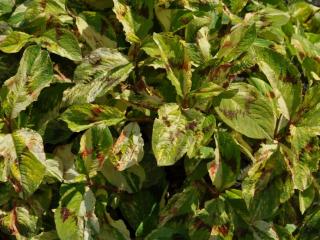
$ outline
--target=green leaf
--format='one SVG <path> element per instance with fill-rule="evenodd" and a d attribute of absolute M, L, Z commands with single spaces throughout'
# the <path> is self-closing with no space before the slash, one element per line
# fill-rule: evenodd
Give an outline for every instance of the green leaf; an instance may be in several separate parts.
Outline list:
<path fill-rule="evenodd" d="M 33 214 L 31 210 L 25 207 L 21 206 L 17 207 L 15 207 L 5 216 L 1 218 L 0 219 L 0 228 L 5 232 L 9 233 L 13 232 L 17 237 L 30 237 L 35 234 L 38 229 L 37 226 L 38 221 L 38 217 Z"/>
<path fill-rule="evenodd" d="M 254 47 L 254 51 L 256 58 L 258 64 L 261 70 L 266 76 L 269 82 L 273 89 L 275 96 L 278 100 L 278 105 L 281 112 L 289 121 L 297 109 L 301 101 L 301 97 L 302 87 L 300 80 L 299 81 L 300 74 L 296 67 L 284 56 L 279 53 L 267 48 L 259 47 Z"/>
<path fill-rule="evenodd" d="M 15 4 L 15 0 L 3 0 L 0 4 L 0 16 L 6 14 L 6 13 L 10 13 Z"/>
<path fill-rule="evenodd" d="M 141 189 L 146 178 L 146 174 L 144 170 L 141 166 L 137 165 L 135 165 L 123 171 L 118 171 L 111 162 L 107 160 L 104 165 L 102 170 L 101 170 L 106 179 L 113 185 L 117 187 L 120 191 L 127 191 L 128 193 L 132 193 L 137 192 Z"/>
<path fill-rule="evenodd" d="M 85 19 L 81 17 L 76 17 L 76 23 L 78 30 L 81 35 L 85 40 L 92 50 L 94 50 L 98 48 L 106 47 L 111 48 L 115 48 L 117 45 L 117 43 L 110 39 L 106 36 L 99 33 L 91 26 L 87 23 Z"/>
<path fill-rule="evenodd" d="M 133 229 L 137 229 L 140 224 L 144 224 L 145 228 L 149 223 L 153 228 L 157 226 L 158 217 L 155 213 L 152 220 L 151 216 L 148 214 L 152 213 L 153 208 L 156 200 L 154 195 L 148 191 L 141 191 L 134 194 L 127 195 L 129 194 L 124 194 L 120 197 L 119 206 L 120 210 L 124 217 L 129 223 Z M 149 221 L 153 221 L 153 227 L 152 222 L 148 223 L 142 221 L 147 220 L 147 217 Z M 149 230 L 145 229 L 143 230 L 146 232 Z M 143 208 L 140 207 L 143 206 Z"/>
<path fill-rule="evenodd" d="M 0 51 L 2 51 L 6 53 L 15 53 L 20 51 L 26 44 L 30 40 L 31 36 L 31 35 L 21 32 L 13 31 L 2 40 L 0 42 Z"/>
<path fill-rule="evenodd" d="M 162 226 L 173 218 L 179 216 L 192 212 L 192 208 L 198 205 L 203 193 L 203 189 L 202 188 L 195 185 L 191 185 L 187 187 L 181 192 L 177 193 L 171 197 L 167 204 L 160 212 L 159 220 L 160 218 L 159 226 Z"/>
<path fill-rule="evenodd" d="M 31 240 L 59 240 L 57 233 L 54 231 L 49 231 L 47 232 L 43 232 L 39 234 L 38 235 L 31 238 Z"/>
<path fill-rule="evenodd" d="M 59 206 L 55 211 L 54 216 L 57 232 L 60 239 L 73 239 L 77 240 L 88 239 L 94 239 L 100 228 L 98 220 L 94 213 L 95 207 L 95 197 L 93 193 L 89 188 L 82 185 L 63 185 L 61 189 L 61 197 L 60 201 Z"/>
<path fill-rule="evenodd" d="M 258 139 L 272 139 L 273 137 L 275 126 L 275 118 L 271 103 L 253 87 L 244 83 L 234 83 L 228 88 L 230 89 L 218 97 L 219 101 L 215 109 L 221 119 L 228 125 L 235 130 L 248 137 Z"/>
<path fill-rule="evenodd" d="M 298 228 L 299 232 L 297 239 L 301 240 L 306 239 L 310 239 L 315 240 L 317 239 L 319 235 L 319 231 L 318 227 L 320 223 L 320 209 L 318 205 L 311 213 L 310 213 L 306 216 L 300 229 L 299 230 Z"/>
<path fill-rule="evenodd" d="M 222 59 L 226 62 L 230 62 L 234 60 L 247 51 L 248 51 L 254 41 L 255 41 L 256 37 L 256 29 L 255 24 L 249 25 L 243 24 L 238 25 L 233 31 L 222 40 L 220 48 L 216 56 L 214 57 Z"/>
<path fill-rule="evenodd" d="M 67 123 L 69 128 L 74 132 L 79 132 L 87 129 L 97 124 L 102 123 L 107 126 L 116 125 L 124 119 L 124 116 L 122 112 L 116 108 L 102 105 L 92 104 L 84 104 L 80 105 L 73 105 L 68 109 L 61 115 L 61 120 Z"/>
<path fill-rule="evenodd" d="M 296 152 L 300 152 L 308 143 L 312 137 L 320 135 L 320 127 L 318 119 L 320 113 L 319 96 L 320 85 L 316 85 L 308 89 L 305 95 L 303 102 L 300 106 L 299 109 L 294 117 L 291 125 L 290 126 L 290 134 L 291 132 L 290 140 L 293 147 L 295 148 Z"/>
<path fill-rule="evenodd" d="M 152 148 L 158 164 L 158 166 L 167 166 L 172 165 L 180 159 L 188 150 L 190 144 L 191 138 L 190 132 L 186 130 L 187 124 L 187 119 L 182 113 L 178 105 L 174 104 L 166 104 L 161 107 L 158 112 L 158 118 L 154 122 L 152 136 Z"/>
<path fill-rule="evenodd" d="M 81 138 L 80 142 L 80 146 L 79 153 L 84 164 L 85 169 L 86 173 L 90 178 L 96 175 L 98 170 L 102 168 L 103 164 L 108 152 L 112 145 L 113 141 L 111 133 L 109 129 L 105 124 L 101 123 L 90 128 L 85 132 Z"/>
<path fill-rule="evenodd" d="M 22 192 L 24 197 L 30 196 L 38 188 L 42 181 L 45 174 L 46 168 L 46 158 L 43 147 L 42 139 L 40 135 L 33 131 L 29 129 L 22 129 L 16 131 L 11 134 L 8 134 L 0 136 L 0 155 L 4 158 L 5 162 L 5 166 L 7 170 L 7 177 L 11 182 L 18 193 Z"/>
<path fill-rule="evenodd" d="M 256 194 L 264 189 L 274 177 L 281 174 L 284 169 L 283 162 L 284 161 L 277 144 L 270 144 L 268 145 L 262 145 L 261 147 L 255 155 L 256 160 L 249 169 L 246 176 L 243 181 L 242 184 L 243 197 L 249 209 L 251 202 Z M 289 193 L 287 193 L 292 195 L 293 194 Z"/>
<path fill-rule="evenodd" d="M 104 95 L 122 82 L 126 80 L 134 68 L 133 64 L 129 62 L 128 58 L 115 49 L 100 48 L 92 52 L 76 69 L 74 73 L 74 79 L 77 83 L 74 87 L 64 93 L 65 101 L 69 104 L 92 103 L 96 98 Z"/>
<path fill-rule="evenodd" d="M 249 0 L 230 0 L 231 10 L 235 13 L 239 13 L 246 5 L 248 1 Z"/>
<path fill-rule="evenodd" d="M 307 165 L 303 162 L 299 161 L 299 160 L 295 152 L 283 145 L 282 144 L 280 149 L 285 159 L 288 169 L 289 170 L 291 174 L 294 187 L 294 189 L 299 189 L 297 190 L 303 191 L 307 189 L 310 185 L 312 181 L 312 175 L 310 170 Z"/>
<path fill-rule="evenodd" d="M 32 102 L 36 101 L 42 89 L 49 86 L 53 78 L 53 70 L 51 61 L 49 55 L 47 51 L 43 50 L 38 46 L 31 46 L 26 49 L 20 62 L 20 65 L 17 74 L 6 81 L 1 89 L 1 99 L 3 102 L 2 106 L 7 116 L 13 119 L 17 117 L 21 111 L 25 110 Z"/>
<path fill-rule="evenodd" d="M 99 235 L 99 239 L 104 240 L 130 240 L 130 233 L 125 224 L 121 219 L 117 220 L 112 219 L 110 215 L 107 213 L 105 218 L 107 219 L 108 223 L 101 226 L 101 230 Z"/>
<path fill-rule="evenodd" d="M 122 0 L 113 0 L 114 6 L 113 10 L 116 15 L 117 18 L 123 26 L 123 29 L 126 35 L 126 40 L 131 43 L 138 43 L 142 40 L 141 39 L 145 37 L 149 30 L 152 26 L 152 21 L 151 23 L 150 19 L 146 19 L 142 16 L 135 13 L 130 6 L 129 6 Z"/>
<path fill-rule="evenodd" d="M 162 61 L 166 70 L 168 79 L 170 80 L 172 84 L 175 88 L 178 95 L 181 96 L 185 96 L 190 92 L 192 83 L 191 80 L 192 75 L 191 68 L 191 62 L 186 48 L 185 43 L 176 36 L 172 37 L 168 35 L 154 33 L 153 38 L 159 50 Z"/>
<path fill-rule="evenodd" d="M 314 200 L 315 196 L 315 190 L 313 186 L 311 184 L 311 186 L 302 192 L 299 192 L 299 207 L 302 214 L 309 208 Z"/>
<path fill-rule="evenodd" d="M 56 54 L 74 61 L 80 61 L 82 60 L 82 56 L 80 47 L 77 38 L 69 31 L 65 29 L 61 29 L 58 28 L 49 30 L 36 40 L 38 42 L 49 51 Z"/>
<path fill-rule="evenodd" d="M 237 176 L 240 171 L 240 149 L 239 147 L 228 133 L 218 132 L 215 136 L 216 149 L 215 150 L 215 158 L 212 162 L 208 163 L 208 169 L 209 175 L 214 186 L 220 191 L 230 187 L 236 182 Z"/>
<path fill-rule="evenodd" d="M 118 171 L 122 171 L 129 168 L 134 165 L 136 165 L 142 160 L 144 153 L 143 145 L 144 147 L 144 141 L 140 132 L 140 128 L 137 123 L 133 122 L 125 126 L 121 133 L 119 137 L 113 146 L 110 154 L 109 155 L 110 160 L 115 166 Z"/>

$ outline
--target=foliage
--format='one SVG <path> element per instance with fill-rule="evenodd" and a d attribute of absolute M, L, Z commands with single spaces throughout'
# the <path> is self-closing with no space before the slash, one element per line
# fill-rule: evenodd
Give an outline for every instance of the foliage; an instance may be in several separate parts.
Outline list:
<path fill-rule="evenodd" d="M 284 0 L 97 0 L 0 0 L 0 239 L 64 240 L 179 239 L 289 239 L 307 240 L 319 239 L 320 215 L 320 174 L 319 170 L 320 148 L 320 8 L 306 1 Z"/>

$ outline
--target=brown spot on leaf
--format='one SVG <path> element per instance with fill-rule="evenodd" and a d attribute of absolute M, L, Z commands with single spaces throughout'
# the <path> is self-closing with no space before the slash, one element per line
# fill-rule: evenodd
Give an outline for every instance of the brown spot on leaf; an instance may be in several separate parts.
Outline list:
<path fill-rule="evenodd" d="M 86 158 L 87 157 L 93 153 L 93 149 L 89 149 L 85 147 L 85 149 L 80 153 L 82 158 Z"/>
<path fill-rule="evenodd" d="M 212 162 L 210 165 L 209 170 L 210 175 L 212 176 L 216 173 L 217 167 L 215 163 L 216 162 Z"/>
<path fill-rule="evenodd" d="M 113 150 L 114 152 L 117 145 L 121 145 L 122 143 L 126 138 L 125 132 L 123 131 L 122 131 L 117 140 L 113 146 Z"/>
<path fill-rule="evenodd" d="M 105 159 L 105 155 L 101 153 L 98 153 L 97 158 L 97 159 L 99 163 L 99 167 L 100 169 L 103 165 Z"/>
<path fill-rule="evenodd" d="M 162 119 L 164 123 L 167 127 L 170 127 L 171 125 L 167 117 L 165 116 L 163 117 L 162 118 Z"/>
<path fill-rule="evenodd" d="M 221 48 L 229 48 L 233 46 L 232 42 L 229 40 L 228 40 L 224 42 Z"/>
<path fill-rule="evenodd" d="M 40 4 L 40 7 L 44 10 L 45 9 L 47 4 L 47 0 L 41 0 L 39 4 Z"/>
<path fill-rule="evenodd" d="M 103 109 L 99 106 L 94 106 L 91 110 L 92 114 L 95 116 L 99 116 L 103 111 Z"/>
<path fill-rule="evenodd" d="M 220 112 L 221 110 L 223 114 L 230 119 L 232 119 L 236 117 L 238 113 L 237 111 L 225 110 L 220 109 Z"/>
<path fill-rule="evenodd" d="M 191 66 L 190 62 L 189 62 L 185 60 L 182 65 L 182 69 L 187 72 L 188 71 L 190 71 L 191 67 Z"/>
<path fill-rule="evenodd" d="M 205 223 L 200 219 L 196 219 L 194 223 L 193 222 L 193 227 L 196 229 L 201 229 L 206 228 L 204 229 L 210 230 L 211 228 L 210 226 Z"/>
<path fill-rule="evenodd" d="M 197 122 L 193 120 L 194 121 L 190 122 L 187 126 L 187 129 L 194 130 L 195 130 L 195 129 L 197 126 Z"/>
<path fill-rule="evenodd" d="M 69 209 L 65 207 L 61 208 L 61 209 L 60 213 L 63 221 L 64 223 L 71 215 L 71 213 Z"/>
<path fill-rule="evenodd" d="M 275 99 L 275 93 L 273 91 L 269 91 L 267 94 L 267 96 L 273 99 L 274 97 Z"/>
<path fill-rule="evenodd" d="M 93 217 L 93 213 L 90 211 L 91 212 L 87 212 L 86 215 L 87 218 L 90 219 Z"/>
<path fill-rule="evenodd" d="M 229 230 L 227 226 L 225 225 L 220 226 L 218 227 L 218 231 L 224 236 L 226 236 L 227 235 Z"/>
<path fill-rule="evenodd" d="M 174 207 L 170 209 L 170 213 L 174 215 L 177 215 L 178 213 L 178 208 L 176 207 Z"/>

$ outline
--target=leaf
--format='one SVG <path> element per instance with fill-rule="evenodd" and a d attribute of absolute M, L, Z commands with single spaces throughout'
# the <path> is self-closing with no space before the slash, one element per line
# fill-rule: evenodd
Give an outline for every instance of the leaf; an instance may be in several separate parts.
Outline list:
<path fill-rule="evenodd" d="M 93 27 L 89 25 L 83 17 L 76 17 L 76 23 L 78 30 L 81 35 L 92 49 L 93 50 L 103 47 L 114 48 L 117 46 L 117 43 L 105 36 L 97 32 Z"/>
<path fill-rule="evenodd" d="M 273 137 L 275 125 L 275 118 L 272 107 L 269 101 L 264 97 L 254 88 L 248 84 L 240 83 L 235 83 L 230 86 L 228 91 L 219 96 L 219 101 L 215 109 L 221 119 L 228 125 L 235 130 L 248 137 L 258 139 L 272 139 Z"/>
<path fill-rule="evenodd" d="M 240 171 L 240 149 L 238 145 L 234 141 L 228 133 L 218 132 L 215 136 L 216 149 L 215 150 L 215 159 L 207 164 L 208 166 L 208 171 L 213 185 L 220 191 L 230 187 L 235 184 L 237 176 Z"/>
<path fill-rule="evenodd" d="M 247 52 L 256 38 L 256 29 L 255 24 L 248 25 L 246 24 L 240 24 L 234 28 L 233 31 L 222 40 L 220 48 L 218 52 L 215 57 L 218 58 L 223 59 L 225 63 L 226 62 L 230 62 L 234 60 L 244 53 Z"/>
<path fill-rule="evenodd" d="M 27 44 L 31 37 L 31 35 L 21 32 L 13 31 L 2 40 L 0 42 L 0 50 L 6 53 L 14 53 L 18 52 Z"/>
<path fill-rule="evenodd" d="M 153 228 L 157 226 L 158 216 L 154 213 L 153 220 L 149 214 L 151 213 L 154 207 L 156 199 L 151 192 L 147 191 L 141 191 L 130 195 L 124 194 L 120 197 L 119 206 L 120 210 L 124 217 L 129 223 L 133 229 L 137 229 L 140 224 L 144 224 L 145 228 L 148 224 L 152 225 L 152 224 L 145 221 L 148 217 L 148 220 L 153 222 Z M 140 208 L 141 205 L 144 208 Z"/>
<path fill-rule="evenodd" d="M 102 124 L 95 125 L 87 130 L 86 131 L 81 138 L 80 142 L 80 146 L 79 153 L 84 165 L 85 171 L 88 176 L 91 177 L 95 176 L 97 173 L 97 171 L 101 169 L 104 163 L 104 161 L 107 156 L 108 151 L 111 147 L 113 141 L 111 133 L 107 126 L 102 123 Z"/>
<path fill-rule="evenodd" d="M 254 47 L 254 53 L 255 53 L 257 62 L 261 70 L 266 76 L 269 82 L 273 89 L 275 96 L 278 100 L 278 105 L 281 112 L 288 120 L 292 117 L 301 101 L 301 94 L 302 88 L 301 83 L 299 80 L 300 74 L 297 69 L 289 60 L 279 53 L 275 52 L 270 49 L 261 47 Z"/>
<path fill-rule="evenodd" d="M 287 165 L 289 171 L 290 171 L 293 183 L 294 189 L 299 189 L 297 190 L 303 191 L 307 189 L 310 185 L 312 181 L 312 177 L 311 172 L 307 165 L 299 160 L 296 154 L 290 149 L 283 145 L 282 144 L 280 149 L 283 155 Z"/>
<path fill-rule="evenodd" d="M 49 30 L 36 40 L 37 41 L 44 47 L 49 51 L 56 54 L 74 61 L 81 61 L 82 59 L 81 48 L 80 50 L 79 44 L 76 37 L 69 31 L 65 29 L 61 29 L 55 28 L 57 29 L 53 29 Z"/>
<path fill-rule="evenodd" d="M 253 225 L 254 231 L 253 235 L 255 239 L 281 239 L 277 232 L 275 230 L 273 224 L 263 221 L 256 221 Z"/>
<path fill-rule="evenodd" d="M 152 136 L 152 148 L 157 161 L 158 166 L 167 166 L 172 165 L 181 158 L 188 150 L 191 138 L 190 132 L 187 132 L 187 120 L 180 110 L 178 105 L 174 104 L 166 104 L 161 107 L 158 112 L 158 118 L 154 122 Z"/>
<path fill-rule="evenodd" d="M 9 134 L 0 136 L 0 156 L 4 157 L 8 181 L 9 179 L 18 193 L 22 192 L 24 197 L 30 196 L 38 188 L 42 181 L 46 170 L 46 159 L 41 136 L 35 132 L 29 129 L 21 129 Z"/>
<path fill-rule="evenodd" d="M 122 0 L 113 0 L 114 6 L 113 10 L 116 15 L 117 19 L 120 21 L 123 26 L 123 29 L 126 35 L 126 40 L 131 43 L 139 43 L 143 37 L 145 37 L 148 32 L 152 26 L 152 22 L 148 19 L 146 19 L 142 16 L 135 13 L 130 6 L 129 6 Z"/>
<path fill-rule="evenodd" d="M 21 111 L 25 110 L 32 102 L 36 101 L 42 89 L 49 86 L 53 78 L 53 73 L 52 64 L 49 55 L 47 51 L 43 50 L 38 46 L 29 46 L 25 51 L 20 62 L 20 65 L 17 74 L 7 80 L 1 90 L 1 99 L 3 102 L 2 106 L 7 116 L 12 119 L 17 117 Z"/>
<path fill-rule="evenodd" d="M 137 123 L 133 122 L 125 126 L 121 133 L 119 137 L 113 146 L 111 152 L 109 156 L 110 160 L 115 166 L 118 171 L 122 171 L 129 168 L 134 165 L 136 165 L 142 160 L 144 152 L 143 145 L 144 147 L 144 141 L 140 132 L 140 128 Z"/>
<path fill-rule="evenodd" d="M 125 224 L 121 219 L 117 220 L 112 219 L 110 215 L 107 212 L 106 217 L 108 224 L 101 225 L 101 231 L 99 235 L 99 238 L 103 240 L 130 240 L 130 233 Z"/>
<path fill-rule="evenodd" d="M 74 79 L 77 84 L 69 90 L 65 92 L 64 96 L 65 100 L 68 104 L 92 103 L 97 97 L 101 97 L 122 82 L 126 80 L 134 68 L 132 63 L 129 62 L 128 58 L 115 49 L 100 48 L 92 52 L 76 69 L 74 73 Z"/>
<path fill-rule="evenodd" d="M 154 33 L 153 38 L 160 52 L 161 58 L 166 70 L 168 79 L 169 79 L 174 87 L 175 87 L 176 91 L 179 96 L 185 96 L 190 92 L 192 83 L 191 80 L 192 73 L 191 70 L 191 62 L 188 55 L 188 52 L 183 42 L 177 36 L 171 37 L 167 35 Z"/>
<path fill-rule="evenodd" d="M 318 206 L 317 208 L 313 209 L 313 211 L 306 216 L 300 229 L 297 230 L 299 231 L 298 238 L 299 240 L 306 239 L 317 239 L 319 231 L 318 230 L 318 226 L 320 222 L 320 210 Z"/>
<path fill-rule="evenodd" d="M 127 191 L 128 193 L 132 193 L 137 192 L 141 189 L 146 178 L 146 174 L 144 170 L 141 166 L 137 165 L 135 165 L 123 171 L 118 171 L 111 162 L 107 160 L 104 165 L 102 170 L 102 173 L 108 181 L 119 189 L 119 191 Z"/>
<path fill-rule="evenodd" d="M 117 124 L 123 120 L 124 116 L 122 112 L 116 108 L 112 107 L 94 104 L 84 104 L 80 105 L 73 105 L 68 109 L 61 115 L 61 120 L 67 123 L 69 128 L 74 132 L 79 132 L 87 129 L 97 124 L 102 123 L 108 126 Z"/>
<path fill-rule="evenodd" d="M 28 208 L 21 206 L 17 207 L 15 207 L 5 216 L 1 218 L 0 222 L 0 228 L 2 228 L 5 232 L 9 233 L 13 232 L 16 236 L 21 237 L 21 236 L 25 237 L 29 237 L 36 233 L 37 229 L 38 217 L 33 214 L 32 213 Z"/>
<path fill-rule="evenodd" d="M 13 7 L 14 7 L 15 3 L 15 1 L 13 0 L 3 0 L 0 4 L 0 16 L 11 12 Z"/>
<path fill-rule="evenodd" d="M 303 102 L 300 106 L 299 109 L 293 119 L 293 123 L 290 126 L 290 135 L 291 133 L 290 139 L 292 146 L 295 148 L 296 152 L 300 152 L 308 143 L 312 137 L 320 135 L 320 131 L 318 117 L 320 113 L 319 96 L 318 94 L 319 88 L 318 84 L 316 86 L 309 88 L 306 93 Z"/>
<path fill-rule="evenodd" d="M 271 144 L 267 145 L 262 145 L 260 149 L 255 153 L 255 161 L 249 169 L 245 178 L 243 179 L 242 186 L 243 197 L 246 203 L 248 208 L 249 208 L 252 201 L 255 195 L 259 192 L 263 191 L 267 186 L 272 179 L 281 174 L 285 167 L 283 165 L 283 157 L 279 151 L 279 148 L 277 144 Z"/>
<path fill-rule="evenodd" d="M 313 186 L 311 184 L 311 186 L 302 192 L 299 192 L 299 207 L 302 214 L 309 208 L 314 200 L 315 196 L 315 190 Z"/>
<path fill-rule="evenodd" d="M 231 9 L 234 13 L 239 13 L 246 5 L 248 1 L 246 0 L 245 1 L 239 0 L 232 0 L 230 1 Z"/>
<path fill-rule="evenodd" d="M 82 185 L 63 185 L 61 189 L 61 197 L 59 207 L 55 210 L 54 217 L 55 222 L 58 235 L 60 239 L 73 239 L 78 240 L 87 239 L 85 240 L 93 239 L 100 229 L 98 220 L 94 213 L 95 205 L 95 198 L 93 192 L 89 188 Z"/>
<path fill-rule="evenodd" d="M 181 192 L 177 193 L 173 196 L 170 199 L 166 206 L 160 211 L 159 222 L 159 227 L 163 226 L 169 221 L 173 218 L 179 216 L 186 214 L 192 211 L 192 206 L 197 206 L 201 198 L 203 189 L 198 187 L 194 185 L 190 185 Z"/>
<path fill-rule="evenodd" d="M 38 235 L 31 238 L 31 240 L 59 240 L 59 239 L 56 232 L 54 231 L 50 231 L 46 232 L 43 232 L 39 234 Z"/>

